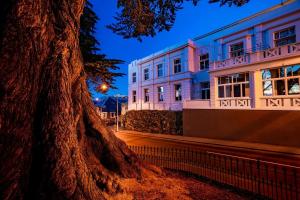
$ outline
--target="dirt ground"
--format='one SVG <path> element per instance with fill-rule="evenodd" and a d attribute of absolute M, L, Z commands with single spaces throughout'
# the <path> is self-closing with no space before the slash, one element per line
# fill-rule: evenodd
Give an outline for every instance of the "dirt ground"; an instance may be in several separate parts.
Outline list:
<path fill-rule="evenodd" d="M 114 197 L 110 197 L 110 199 L 125 200 L 165 200 L 232 200 L 247 200 L 251 198 L 241 194 L 234 192 L 227 188 L 214 185 L 206 181 L 201 181 L 198 179 L 181 174 L 169 171 L 158 172 L 161 175 L 157 175 L 157 173 L 151 173 L 147 172 L 147 176 L 141 180 L 136 181 L 135 179 L 126 179 L 122 180 L 123 194 Z"/>

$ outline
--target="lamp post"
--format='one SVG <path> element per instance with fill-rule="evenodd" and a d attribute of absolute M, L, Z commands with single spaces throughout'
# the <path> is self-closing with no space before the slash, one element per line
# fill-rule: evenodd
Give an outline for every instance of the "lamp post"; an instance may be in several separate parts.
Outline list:
<path fill-rule="evenodd" d="M 118 133 L 119 127 L 118 118 L 119 120 L 118 115 L 118 98 L 121 96 L 118 94 L 116 95 L 115 96 L 117 100 L 116 101 L 116 130 Z"/>

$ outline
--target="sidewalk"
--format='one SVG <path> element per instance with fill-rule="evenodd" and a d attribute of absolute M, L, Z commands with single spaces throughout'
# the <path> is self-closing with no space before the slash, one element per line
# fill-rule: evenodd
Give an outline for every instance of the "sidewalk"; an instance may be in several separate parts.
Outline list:
<path fill-rule="evenodd" d="M 286 156 L 288 155 L 289 156 L 296 157 L 300 159 L 300 148 L 284 146 L 271 145 L 267 144 L 255 143 L 235 141 L 220 140 L 203 138 L 172 135 L 161 134 L 151 133 L 146 133 L 135 131 L 123 130 L 121 130 L 115 134 L 118 136 L 120 134 L 128 134 L 132 136 L 150 138 L 167 141 L 178 142 L 187 144 L 200 145 L 205 146 L 207 145 L 211 147 L 214 146 L 220 148 L 220 147 L 229 149 L 228 148 L 236 150 L 240 149 L 241 150 L 246 150 L 263 152 L 268 153 L 282 154 Z"/>

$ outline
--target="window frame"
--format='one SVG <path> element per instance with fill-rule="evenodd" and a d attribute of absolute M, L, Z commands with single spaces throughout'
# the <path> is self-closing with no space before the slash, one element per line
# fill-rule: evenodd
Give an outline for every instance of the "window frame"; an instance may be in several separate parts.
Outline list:
<path fill-rule="evenodd" d="M 278 67 L 262 69 L 261 71 L 262 79 L 262 93 L 263 97 L 289 97 L 300 96 L 300 64 L 293 64 L 295 65 L 290 65 Z M 290 93 L 289 88 L 289 81 L 293 79 L 298 79 L 298 84 L 299 92 L 297 93 Z M 283 81 L 284 89 L 284 94 L 278 94 L 278 86 L 277 86 L 279 81 Z M 298 70 L 299 70 L 298 75 L 293 75 L 293 70 L 291 71 L 291 75 L 288 75 L 288 69 L 294 67 L 299 67 Z M 266 85 L 265 87 L 266 82 L 270 83 L 268 87 L 271 87 L 271 93 L 269 96 L 266 91 Z M 272 73 L 271 70 L 278 70 L 278 77 L 272 77 Z M 263 73 L 268 70 L 270 75 L 268 76 L 264 75 Z M 283 69 L 283 74 L 280 74 L 280 69 Z"/>
<path fill-rule="evenodd" d="M 176 84 L 174 84 L 174 93 L 175 97 L 174 95 L 175 98 L 174 98 L 176 102 L 178 101 L 182 101 L 182 84 L 180 83 Z M 177 91 L 176 86 L 180 86 L 180 87 L 178 91 L 178 97 L 177 95 Z"/>
<path fill-rule="evenodd" d="M 158 102 L 163 102 L 164 100 L 164 87 L 162 86 L 158 86 L 157 89 L 158 98 Z M 163 88 L 162 89 L 162 90 L 159 89 Z"/>
<path fill-rule="evenodd" d="M 237 98 L 250 98 L 250 87 L 249 72 L 240 72 L 242 73 L 238 73 L 221 76 L 217 77 L 217 81 L 218 99 Z M 235 93 L 235 86 L 239 86 L 239 96 L 236 96 Z M 240 75 L 243 74 L 244 76 L 244 80 L 242 81 L 238 81 L 238 76 L 236 75 Z M 224 88 L 222 89 L 223 93 L 223 95 L 221 98 L 220 92 L 220 88 Z M 246 94 L 246 88 L 248 88 L 248 94 Z M 222 83 L 222 79 L 225 80 L 225 83 Z M 231 94 L 229 95 L 228 96 L 228 91 Z M 245 87 L 245 91 L 244 91 L 243 87 Z"/>
<path fill-rule="evenodd" d="M 199 70 L 201 71 L 208 70 L 209 68 L 209 53 L 204 53 L 206 54 L 200 54 L 199 57 Z M 207 57 L 203 59 L 203 56 L 207 56 Z M 202 69 L 202 63 L 204 67 Z"/>
<path fill-rule="evenodd" d="M 156 65 L 157 73 L 157 77 L 160 78 L 164 76 L 163 64 L 161 63 Z M 161 68 L 160 67 L 161 70 L 159 70 L 159 68 L 160 66 Z M 161 71 L 161 75 L 159 72 Z"/>
<path fill-rule="evenodd" d="M 296 37 L 296 27 L 297 26 L 293 25 L 292 26 L 285 28 L 282 29 L 274 32 L 273 35 L 273 39 L 274 47 L 278 47 L 283 46 L 290 44 L 296 43 L 297 38 Z M 294 34 L 293 35 L 289 35 L 281 38 L 280 35 L 280 33 L 281 33 L 290 29 L 293 29 Z M 294 42 L 279 44 L 278 45 L 279 41 L 284 41 L 290 39 L 292 39 L 290 38 L 294 39 Z M 276 34 L 278 34 L 279 36 L 279 38 L 276 38 Z"/>
<path fill-rule="evenodd" d="M 149 68 L 145 68 L 143 71 L 144 75 L 144 81 L 150 80 L 150 72 Z M 147 79 L 146 80 L 146 76 L 147 74 Z M 147 73 L 146 72 L 147 70 Z"/>
<path fill-rule="evenodd" d="M 137 72 L 133 72 L 132 75 L 132 83 L 136 83 L 137 78 L 136 73 Z"/>
<path fill-rule="evenodd" d="M 149 95 L 150 91 L 149 93 L 149 88 L 145 88 L 144 91 L 144 103 L 148 103 L 150 100 L 150 93 Z M 146 96 L 146 94 L 147 94 L 147 95 Z"/>
<path fill-rule="evenodd" d="M 137 94 L 135 89 L 134 91 L 133 89 L 132 94 L 132 103 L 136 103 L 136 94 Z"/>
<path fill-rule="evenodd" d="M 245 53 L 244 43 L 245 42 L 241 41 L 236 43 L 230 44 L 229 48 L 230 58 L 233 58 L 243 56 Z M 243 47 L 239 49 L 233 49 L 233 46 L 237 46 L 240 45 Z"/>
<path fill-rule="evenodd" d="M 181 73 L 182 71 L 182 65 L 181 58 L 175 58 L 173 61 L 173 70 L 174 74 Z M 179 63 L 175 63 L 175 62 L 179 60 Z"/>
<path fill-rule="evenodd" d="M 201 99 L 207 99 L 205 100 L 210 99 L 210 82 L 208 81 L 204 82 L 200 82 L 200 91 Z M 204 84 L 208 84 L 207 87 L 203 87 Z M 203 98 L 203 93 L 204 91 L 204 95 L 205 97 Z"/>

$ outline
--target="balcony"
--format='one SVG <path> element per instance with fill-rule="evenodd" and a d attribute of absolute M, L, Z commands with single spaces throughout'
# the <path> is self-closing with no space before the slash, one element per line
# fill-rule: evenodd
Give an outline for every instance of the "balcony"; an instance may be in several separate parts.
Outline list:
<path fill-rule="evenodd" d="M 296 95 L 294 96 L 285 96 L 269 97 L 265 97 L 261 98 L 261 106 L 262 108 L 273 109 L 277 109 L 275 108 L 282 109 L 289 109 L 296 110 L 300 109 L 300 95 Z"/>
<path fill-rule="evenodd" d="M 221 69 L 234 67 L 239 66 L 244 66 L 248 64 L 251 64 L 266 61 L 279 59 L 287 57 L 287 56 L 300 55 L 300 43 L 292 43 L 294 44 L 290 44 L 273 48 L 263 49 L 263 51 L 260 47 L 258 51 L 252 52 L 249 51 L 243 55 L 235 57 L 230 58 L 225 60 L 213 62 L 210 69 L 213 70 L 217 70 Z"/>

